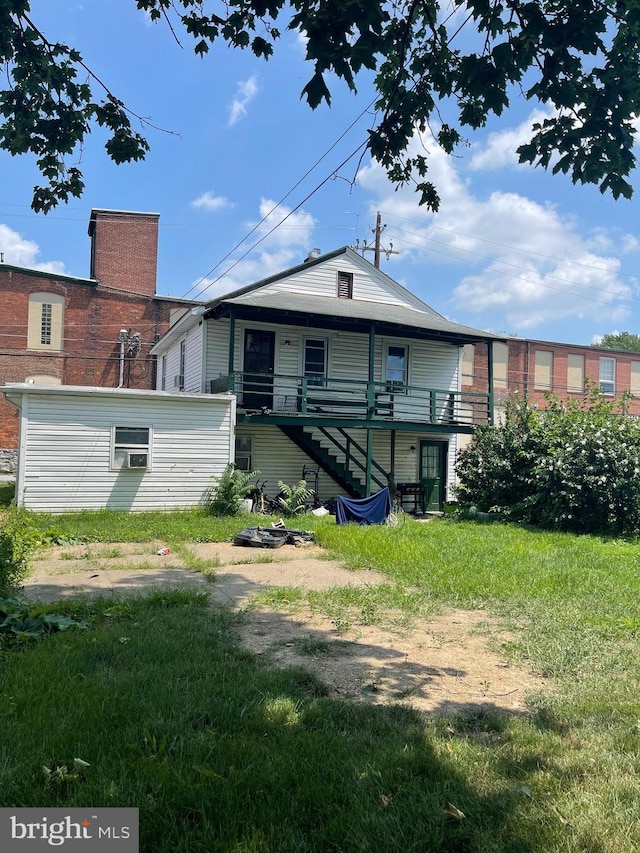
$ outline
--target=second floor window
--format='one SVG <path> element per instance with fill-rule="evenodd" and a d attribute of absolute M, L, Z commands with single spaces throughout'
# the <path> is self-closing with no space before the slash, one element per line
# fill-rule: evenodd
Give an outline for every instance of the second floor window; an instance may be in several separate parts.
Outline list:
<path fill-rule="evenodd" d="M 41 331 L 40 340 L 41 344 L 47 345 L 51 345 L 52 321 L 52 304 L 48 303 L 42 303 L 41 308 Z"/>
<path fill-rule="evenodd" d="M 615 395 L 615 375 L 616 361 L 614 358 L 602 357 L 599 362 L 599 378 L 600 392 L 605 395 Z"/>
<path fill-rule="evenodd" d="M 326 339 L 316 338 L 306 338 L 304 346 L 304 376 L 307 377 L 309 385 L 320 385 L 326 376 Z"/>
<path fill-rule="evenodd" d="M 407 347 L 400 345 L 388 345 L 387 350 L 385 369 L 385 381 L 390 388 L 394 388 L 397 386 L 403 386 L 407 384 L 407 370 L 408 360 Z"/>
<path fill-rule="evenodd" d="M 63 347 L 64 297 L 53 293 L 39 292 L 30 294 L 28 310 L 27 348 L 37 350 L 62 351 Z"/>

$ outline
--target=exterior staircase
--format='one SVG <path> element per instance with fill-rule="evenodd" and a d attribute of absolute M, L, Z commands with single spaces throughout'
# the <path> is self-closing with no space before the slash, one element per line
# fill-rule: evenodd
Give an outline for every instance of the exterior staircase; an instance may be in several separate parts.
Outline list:
<path fill-rule="evenodd" d="M 366 450 L 345 429 L 338 427 L 280 425 L 279 429 L 326 473 L 349 495 L 357 498 L 366 496 Z M 371 474 L 371 486 L 374 491 L 388 486 L 388 473 L 373 460 Z"/>

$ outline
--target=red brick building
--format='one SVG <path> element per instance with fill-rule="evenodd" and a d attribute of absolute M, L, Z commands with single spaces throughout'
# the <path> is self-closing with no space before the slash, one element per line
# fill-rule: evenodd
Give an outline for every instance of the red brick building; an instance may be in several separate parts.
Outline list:
<path fill-rule="evenodd" d="M 640 415 L 640 353 L 587 346 L 515 338 L 493 343 L 493 379 L 497 414 L 511 392 L 526 394 L 531 402 L 545 405 L 545 395 L 549 392 L 564 400 L 582 398 L 586 383 L 589 379 L 607 399 L 620 398 L 626 393 L 633 395 L 629 402 L 629 414 Z M 487 391 L 489 368 L 486 344 L 464 347 L 462 374 L 462 390 Z"/>
<path fill-rule="evenodd" d="M 93 209 L 89 222 L 90 252 L 90 271 L 87 279 L 0 264 L 0 298 L 2 306 L 0 329 L 0 385 L 12 382 L 139 388 L 153 388 L 155 381 L 155 359 L 149 355 L 149 348 L 192 302 L 156 295 L 158 214 Z M 18 413 L 0 398 L 0 470 L 11 470 L 14 464 L 18 430 Z"/>

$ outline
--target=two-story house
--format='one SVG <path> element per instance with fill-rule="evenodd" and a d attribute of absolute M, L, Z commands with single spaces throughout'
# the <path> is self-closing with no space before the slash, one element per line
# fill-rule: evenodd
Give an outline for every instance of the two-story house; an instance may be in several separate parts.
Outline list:
<path fill-rule="evenodd" d="M 362 497 L 390 483 L 411 490 L 423 488 L 421 499 L 426 510 L 441 508 L 455 482 L 454 465 L 459 437 L 492 420 L 491 380 L 484 391 L 460 391 L 463 346 L 483 342 L 491 353 L 494 335 L 449 321 L 348 247 L 320 256 L 313 253 L 300 265 L 215 299 L 182 317 L 150 351 L 159 358 L 157 390 L 233 394 L 237 399 L 234 464 L 243 471 L 259 470 L 270 492 L 278 491 L 278 480 L 291 484 L 318 471 L 322 499 L 342 493 Z"/>

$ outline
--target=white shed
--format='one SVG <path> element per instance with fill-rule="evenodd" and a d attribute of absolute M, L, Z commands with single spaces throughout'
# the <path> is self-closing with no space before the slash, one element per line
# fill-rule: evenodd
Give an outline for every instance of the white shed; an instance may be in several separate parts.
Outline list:
<path fill-rule="evenodd" d="M 17 504 L 33 510 L 55 513 L 104 508 L 135 511 L 196 507 L 201 504 L 214 477 L 220 476 L 234 455 L 235 431 L 235 397 L 228 394 L 208 395 L 111 388 L 9 384 L 0 388 L 6 400 L 18 408 L 21 415 L 16 493 Z"/>

